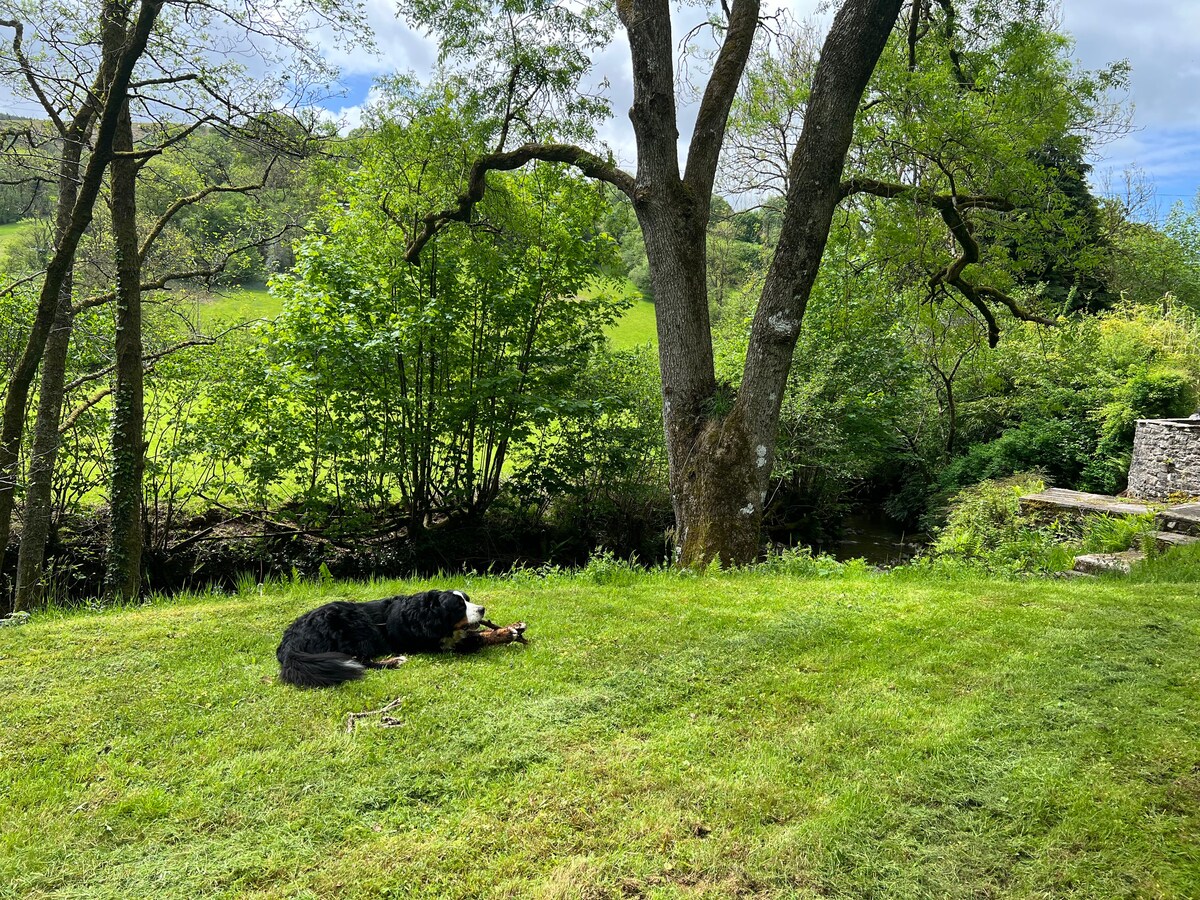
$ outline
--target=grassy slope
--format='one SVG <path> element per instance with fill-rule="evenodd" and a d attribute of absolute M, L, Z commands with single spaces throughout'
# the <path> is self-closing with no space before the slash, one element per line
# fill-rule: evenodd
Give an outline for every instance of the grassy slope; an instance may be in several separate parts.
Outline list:
<path fill-rule="evenodd" d="M 1200 586 L 1056 582 L 922 582 L 911 576 L 802 581 L 766 575 L 683 578 L 658 575 L 624 580 L 475 581 L 469 587 L 496 620 L 528 619 L 533 644 L 465 658 L 423 658 L 340 689 L 307 693 L 275 684 L 274 645 L 294 615 L 332 597 L 368 598 L 401 585 L 273 588 L 263 597 L 203 598 L 99 614 L 48 615 L 0 635 L 0 897 L 747 897 L 770 898 L 1195 897 L 1200 883 L 1200 680 L 1195 663 L 1200 627 Z M 399 696 L 401 727 L 343 730 L 347 712 L 377 708 Z"/>
<path fill-rule="evenodd" d="M 36 220 L 28 219 L 12 223 L 0 225 L 0 253 L 7 249 L 12 243 L 36 230 L 39 224 Z"/>
<path fill-rule="evenodd" d="M 257 319 L 269 319 L 279 314 L 281 307 L 279 299 L 271 295 L 265 286 L 261 287 L 240 286 L 225 289 L 208 300 L 197 305 L 201 323 L 215 325 L 223 323 L 241 322 Z"/>
<path fill-rule="evenodd" d="M 269 318 L 279 313 L 281 303 L 264 288 L 240 287 L 228 290 L 199 305 L 200 321 L 207 323 L 242 321 L 259 318 Z M 633 285 L 627 281 L 614 286 L 622 295 L 633 296 L 633 304 L 607 332 L 613 348 L 624 349 L 656 342 L 656 336 L 653 304 L 641 299 Z M 606 283 L 606 289 L 614 289 L 612 283 Z M 593 293 L 601 288 L 588 288 Z M 0 225 L 0 240 L 4 228 Z"/>

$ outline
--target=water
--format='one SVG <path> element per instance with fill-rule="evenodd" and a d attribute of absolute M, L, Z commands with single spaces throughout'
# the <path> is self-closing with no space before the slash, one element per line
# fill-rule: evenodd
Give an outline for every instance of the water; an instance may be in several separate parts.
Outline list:
<path fill-rule="evenodd" d="M 836 558 L 843 561 L 855 558 L 863 558 L 870 564 L 884 567 L 898 565 L 912 558 L 924 545 L 925 535 L 907 529 L 878 510 L 871 509 L 850 514 L 843 520 L 841 536 L 835 544 L 827 550 Z"/>

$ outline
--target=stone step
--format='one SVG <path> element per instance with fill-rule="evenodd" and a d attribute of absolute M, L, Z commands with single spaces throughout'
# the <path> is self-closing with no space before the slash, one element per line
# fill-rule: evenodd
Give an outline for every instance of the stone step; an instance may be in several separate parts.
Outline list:
<path fill-rule="evenodd" d="M 1085 515 L 1100 514 L 1123 516 L 1143 515 L 1151 511 L 1151 507 L 1147 504 L 1135 501 L 1129 501 L 1110 496 L 1056 488 L 1050 488 L 1041 492 L 1021 497 L 1019 501 L 1022 513 L 1045 513 L 1056 517 L 1061 516 L 1081 517 Z"/>
<path fill-rule="evenodd" d="M 1159 528 L 1164 531 L 1182 534 L 1200 536 L 1200 503 L 1190 503 L 1171 507 L 1159 513 L 1156 519 Z"/>
<path fill-rule="evenodd" d="M 1135 563 L 1146 558 L 1143 552 L 1135 550 L 1129 550 L 1116 553 L 1088 554 L 1075 557 L 1074 570 L 1086 574 L 1128 574 Z"/>
<path fill-rule="evenodd" d="M 1183 546 L 1193 544 L 1200 543 L 1200 536 L 1184 533 L 1169 531 L 1159 531 L 1154 534 L 1156 544 L 1159 550 L 1165 550 L 1177 546 Z"/>

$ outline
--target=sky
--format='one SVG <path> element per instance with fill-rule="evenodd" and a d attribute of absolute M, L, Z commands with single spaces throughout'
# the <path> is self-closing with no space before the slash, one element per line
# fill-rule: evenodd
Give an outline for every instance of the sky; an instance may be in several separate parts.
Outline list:
<path fill-rule="evenodd" d="M 1125 198 L 1127 171 L 1133 170 L 1154 192 L 1152 203 L 1140 212 L 1141 219 L 1160 219 L 1177 200 L 1190 204 L 1200 189 L 1200 0 L 1061 0 L 1063 28 L 1075 40 L 1075 55 L 1082 68 L 1097 69 L 1124 58 L 1133 67 L 1127 99 L 1132 109 L 1132 131 L 1098 149 L 1091 178 L 1095 192 Z M 398 72 L 430 73 L 437 50 L 429 40 L 411 30 L 396 16 L 394 0 L 363 0 L 367 17 L 374 30 L 378 49 L 374 54 L 360 47 L 325 46 L 326 58 L 341 70 L 340 94 L 324 102 L 330 115 L 348 129 L 359 122 L 374 79 Z M 632 134 L 626 114 L 632 97 L 627 46 L 619 29 L 614 44 L 595 60 L 597 70 L 609 80 L 614 118 L 600 129 L 600 136 L 630 170 L 635 164 Z M 815 15 L 821 0 L 762 0 L 765 10 L 787 7 L 796 19 L 828 22 L 833 14 Z M 690 2 L 677 20 L 676 33 L 680 34 L 703 13 L 703 3 Z M 36 115 L 36 107 L 20 103 L 0 90 L 0 110 Z M 693 109 L 681 109 L 680 133 L 689 134 Z"/>
<path fill-rule="evenodd" d="M 1133 131 L 1097 149 L 1091 181 L 1096 193 L 1126 197 L 1126 172 L 1132 170 L 1154 191 L 1153 201 L 1142 217 L 1159 219 L 1176 200 L 1190 204 L 1200 189 L 1200 3 L 1195 0 L 1123 0 L 1062 0 L 1063 29 L 1075 39 L 1075 56 L 1082 68 L 1095 69 L 1124 58 L 1132 67 L 1127 101 L 1131 104 Z M 432 44 L 397 20 L 391 0 L 366 0 L 366 11 L 377 36 L 378 55 L 358 51 L 334 50 L 332 61 L 342 67 L 345 95 L 327 104 L 334 115 L 350 126 L 358 121 L 373 78 L 398 71 L 429 72 L 436 55 Z M 623 165 L 634 165 L 632 135 L 625 113 L 632 97 L 626 46 L 620 37 L 595 63 L 610 82 L 614 118 L 600 133 Z M 818 0 L 792 0 L 772 5 L 789 6 L 797 19 L 813 18 Z M 681 133 L 688 133 L 690 123 L 685 111 L 680 120 Z"/>

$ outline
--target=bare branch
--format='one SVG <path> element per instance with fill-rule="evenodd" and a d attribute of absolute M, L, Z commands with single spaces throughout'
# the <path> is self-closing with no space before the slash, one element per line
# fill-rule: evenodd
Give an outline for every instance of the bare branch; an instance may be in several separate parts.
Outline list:
<path fill-rule="evenodd" d="M 57 111 L 44 92 L 26 56 L 22 47 L 24 32 L 24 24 L 17 19 L 10 20 L 0 20 L 0 26 L 12 28 L 14 32 L 12 44 L 14 55 L 27 82 L 45 111 L 63 138 L 67 138 L 67 129 Z"/>

